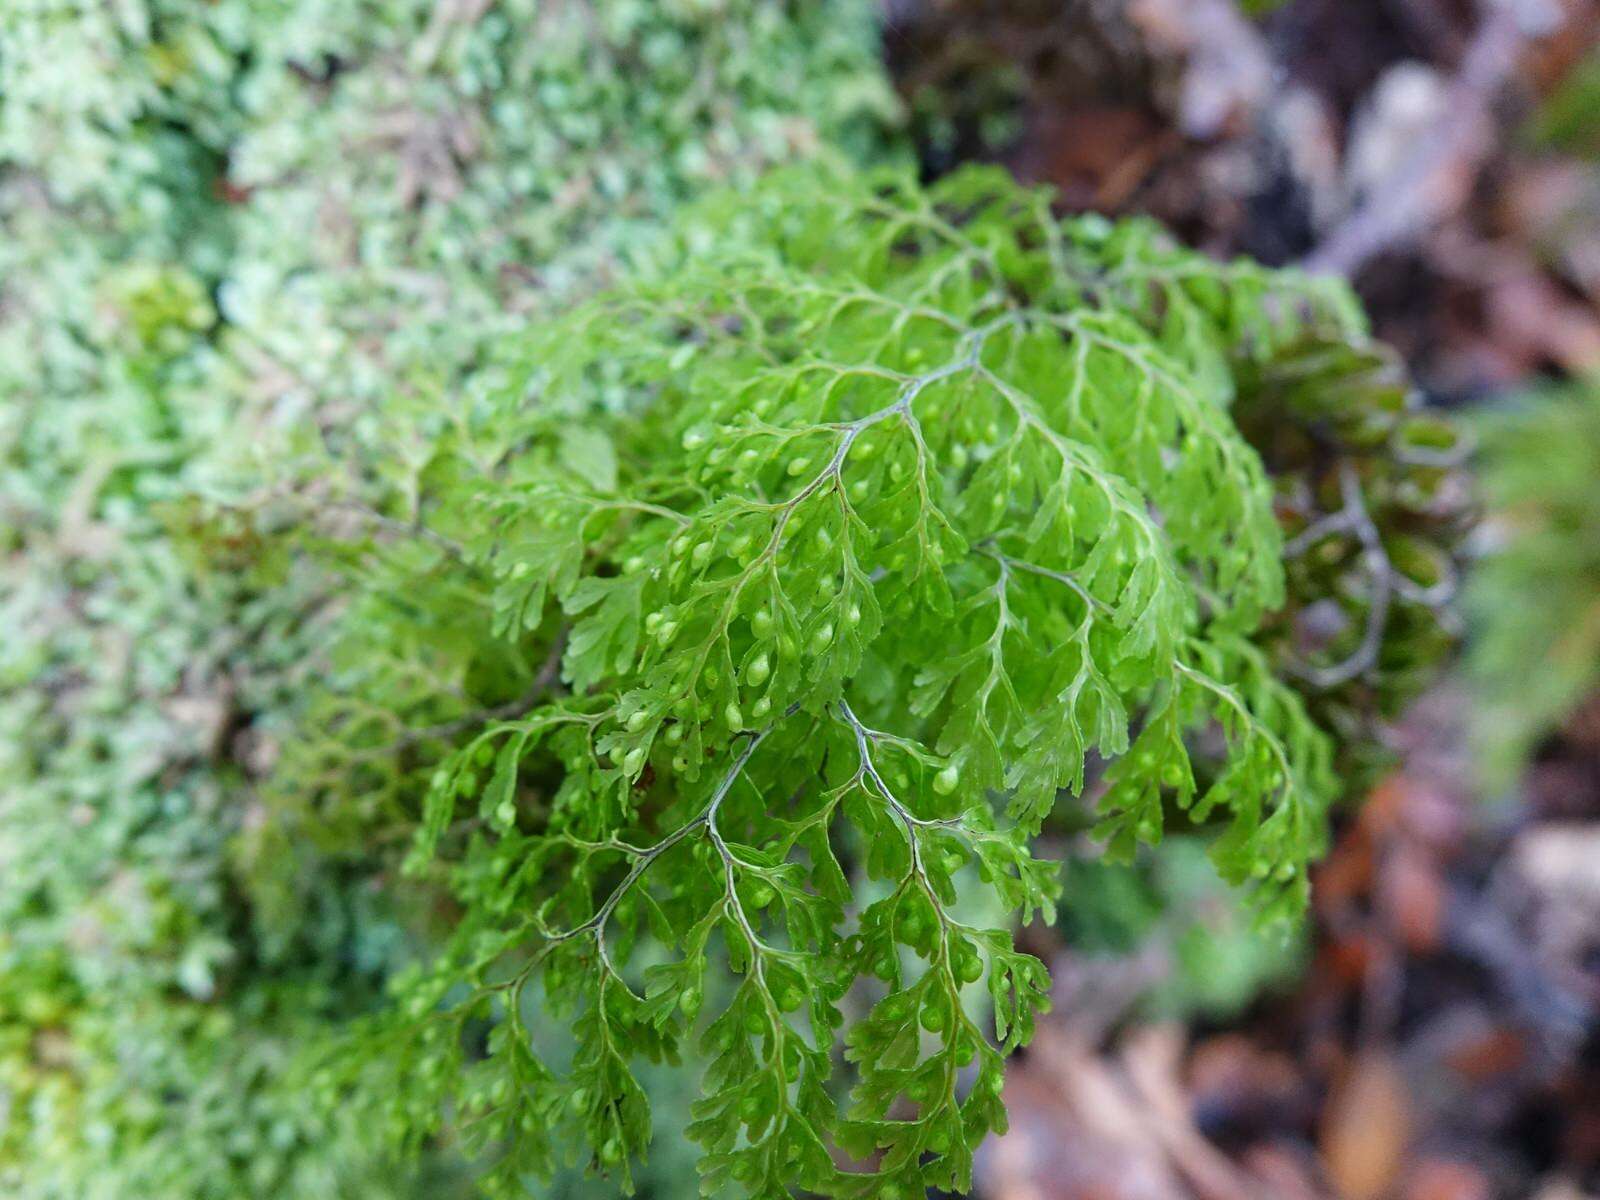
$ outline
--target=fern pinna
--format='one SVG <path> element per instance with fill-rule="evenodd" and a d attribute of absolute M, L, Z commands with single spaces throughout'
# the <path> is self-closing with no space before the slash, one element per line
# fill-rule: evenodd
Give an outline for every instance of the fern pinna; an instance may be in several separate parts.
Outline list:
<path fill-rule="evenodd" d="M 403 980 L 400 1006 L 346 1061 L 403 1136 L 424 1137 L 449 1109 L 469 1146 L 493 1162 L 489 1186 L 509 1195 L 577 1145 L 622 1183 L 650 1140 L 651 1114 L 632 1065 L 690 1054 L 705 1072 L 692 1124 L 708 1194 L 896 1197 L 969 1187 L 975 1146 L 1003 1124 L 1002 1065 L 1048 1003 L 1044 965 L 1013 947 L 1011 923 L 1053 913 L 1054 873 L 1031 842 L 1057 800 L 1086 796 L 1109 854 L 1126 857 L 1175 819 L 1214 830 L 1214 862 L 1273 918 L 1301 908 L 1335 788 L 1328 741 L 1250 638 L 1283 599 L 1282 541 L 1262 464 L 1229 417 L 1235 365 L 1317 332 L 1359 341 L 1359 318 L 1339 286 L 1243 264 L 1220 266 L 1172 247 L 1152 225 L 1054 217 L 1045 196 L 976 170 L 931 188 L 811 168 L 702 208 L 687 224 L 675 264 L 512 346 L 498 393 L 465 417 L 425 470 L 428 540 L 405 557 L 408 598 L 439 590 L 441 575 L 481 602 L 507 659 L 559 655 L 559 682 L 522 711 L 498 712 L 432 771 L 411 869 L 447 873 L 463 911 L 457 936 L 438 963 Z M 571 1054 L 536 1055 L 555 1021 L 571 1029 Z"/>

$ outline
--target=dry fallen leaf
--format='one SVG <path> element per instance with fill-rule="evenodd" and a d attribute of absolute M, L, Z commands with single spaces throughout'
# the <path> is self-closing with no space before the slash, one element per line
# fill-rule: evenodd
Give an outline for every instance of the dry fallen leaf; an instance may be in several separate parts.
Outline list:
<path fill-rule="evenodd" d="M 1411 1104 L 1406 1084 L 1389 1053 L 1374 1048 L 1358 1054 L 1330 1099 L 1320 1138 L 1320 1147 L 1326 1172 L 1342 1200 L 1380 1200 L 1390 1194 L 1398 1178 L 1410 1136 Z"/>

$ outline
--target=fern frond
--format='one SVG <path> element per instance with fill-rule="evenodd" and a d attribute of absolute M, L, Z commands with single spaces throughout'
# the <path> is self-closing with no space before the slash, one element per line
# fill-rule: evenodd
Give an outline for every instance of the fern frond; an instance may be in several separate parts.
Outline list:
<path fill-rule="evenodd" d="M 1229 414 L 1238 340 L 1353 328 L 1342 292 L 1252 267 L 1219 267 L 1167 247 L 1153 228 L 1056 219 L 1043 198 L 988 172 L 964 173 L 926 192 L 904 181 L 809 170 L 704 208 L 687 225 L 677 271 L 610 296 L 509 348 L 471 469 L 455 460 L 431 509 L 483 593 L 482 618 L 520 658 L 561 636 L 564 695 L 486 726 L 433 770 L 412 869 L 445 859 L 466 912 L 452 951 L 410 987 L 400 1032 L 411 1069 L 432 1080 L 455 1072 L 463 1031 L 487 1019 L 495 1041 L 458 1097 L 478 1145 L 501 1152 L 500 1187 L 547 1166 L 556 1145 L 581 1141 L 619 1179 L 650 1141 L 649 1109 L 631 1064 L 692 1054 L 707 1065 L 693 1124 L 709 1192 L 891 1196 L 970 1186 L 973 1149 L 1006 1120 L 999 1099 L 1003 1055 L 1028 1039 L 1049 990 L 1044 965 L 1014 948 L 1009 919 L 1052 914 L 1058 883 L 1031 841 L 1060 797 L 1097 790 L 1101 833 L 1118 855 L 1159 839 L 1171 809 L 1222 827 L 1213 855 L 1226 878 L 1253 888 L 1268 916 L 1297 911 L 1335 787 L 1329 742 L 1248 636 L 1283 597 L 1282 543 L 1266 472 Z M 575 1035 L 571 1064 L 533 1061 L 523 1028 L 535 989 Z M 840 1045 L 854 1081 L 848 1103 L 838 1098 Z M 1200 731 L 1219 732 L 1220 757 L 1194 750 Z"/>

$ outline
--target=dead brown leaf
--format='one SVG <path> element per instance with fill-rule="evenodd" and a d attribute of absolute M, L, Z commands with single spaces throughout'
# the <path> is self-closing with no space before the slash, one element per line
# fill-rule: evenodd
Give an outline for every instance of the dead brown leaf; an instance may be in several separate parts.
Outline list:
<path fill-rule="evenodd" d="M 1411 1103 L 1407 1086 L 1391 1056 L 1385 1050 L 1371 1049 L 1360 1053 L 1336 1088 L 1325 1115 L 1320 1144 L 1325 1169 L 1341 1200 L 1382 1200 L 1391 1193 L 1399 1177 L 1410 1137 Z"/>

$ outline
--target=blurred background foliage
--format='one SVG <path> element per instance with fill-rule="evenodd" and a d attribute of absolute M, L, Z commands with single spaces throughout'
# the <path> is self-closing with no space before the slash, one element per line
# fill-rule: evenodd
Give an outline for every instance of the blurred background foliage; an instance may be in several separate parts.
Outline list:
<path fill-rule="evenodd" d="M 1475 718 L 1492 784 L 1507 788 L 1521 765 L 1570 718 L 1575 736 L 1596 719 L 1592 700 L 1600 690 L 1600 480 L 1600 381 L 1580 381 L 1524 395 L 1516 406 L 1487 416 L 1482 423 L 1481 484 L 1490 517 L 1485 533 L 1493 542 L 1472 583 L 1470 606 L 1479 631 L 1470 664 L 1484 698 Z"/>
<path fill-rule="evenodd" d="M 982 157 L 1057 186 L 1068 208 L 1152 212 L 1206 250 L 1282 263 L 1327 251 L 1371 197 L 1390 198 L 1414 144 L 1488 20 L 1468 5 L 1002 3 L 733 0 L 215 0 L 13 0 L 0 11 L 0 1079 L 0 1190 L 25 1200 L 140 1197 L 395 1197 L 465 1195 L 470 1171 L 443 1143 L 418 1175 L 384 1166 L 383 1132 L 304 1103 L 306 1052 L 380 1001 L 386 979 L 430 944 L 451 915 L 423 883 L 395 884 L 419 778 L 472 716 L 519 698 L 542 664 L 486 667 L 483 649 L 454 643 L 449 605 L 418 615 L 401 596 L 347 597 L 350 575 L 305 551 L 409 522 L 439 446 L 469 444 L 473 389 L 496 386 L 499 338 L 655 254 L 663 218 L 688 198 L 815 152 L 919 164 L 928 175 Z M 1266 634 L 1276 662 L 1338 734 L 1352 800 L 1410 743 L 1390 728 L 1457 639 L 1453 592 L 1472 509 L 1455 434 L 1428 412 L 1600 364 L 1600 257 L 1600 90 L 1591 7 L 1567 3 L 1564 29 L 1511 56 L 1529 82 L 1494 115 L 1498 134 L 1458 163 L 1479 186 L 1421 207 L 1420 233 L 1321 265 L 1351 274 L 1407 366 L 1379 346 L 1305 345 L 1240 363 L 1239 416 L 1276 478 L 1291 555 L 1291 602 Z M 1600 745 L 1586 701 L 1599 688 L 1600 383 L 1533 388 L 1514 409 L 1482 421 L 1489 559 L 1472 586 L 1473 657 L 1494 788 L 1511 788 L 1520 762 Z M 1053 831 L 1066 862 L 1062 944 L 1039 948 L 1109 979 L 1127 961 L 1139 1013 L 1223 1023 L 1250 1009 L 1327 952 L 1253 932 L 1184 838 L 1128 868 L 1099 865 L 1069 821 Z M 663 1118 L 646 1194 L 691 1195 L 688 1149 L 671 1129 L 679 1077 L 653 1080 Z M 404 632 L 376 658 L 339 630 Z M 361 576 L 360 555 L 395 553 L 378 535 L 343 565 Z M 551 1195 L 611 1194 L 570 1176 Z M 234 521 L 218 501 L 245 502 L 262 520 Z"/>

